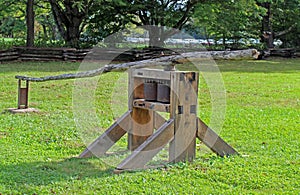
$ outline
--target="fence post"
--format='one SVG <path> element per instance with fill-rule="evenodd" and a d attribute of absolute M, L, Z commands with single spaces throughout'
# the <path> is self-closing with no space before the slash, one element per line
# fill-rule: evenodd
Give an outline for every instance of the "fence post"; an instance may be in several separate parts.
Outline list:
<path fill-rule="evenodd" d="M 24 81 L 26 82 L 26 86 L 24 87 L 22 87 L 22 81 L 20 78 L 18 81 L 18 109 L 27 109 L 28 107 L 28 99 L 29 85 L 29 81 Z"/>

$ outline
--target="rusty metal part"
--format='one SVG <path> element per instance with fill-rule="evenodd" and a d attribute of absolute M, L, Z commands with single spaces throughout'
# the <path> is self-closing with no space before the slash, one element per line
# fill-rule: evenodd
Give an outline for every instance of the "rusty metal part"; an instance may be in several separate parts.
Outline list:
<path fill-rule="evenodd" d="M 157 101 L 164 103 L 169 103 L 170 101 L 170 87 L 166 84 L 159 83 L 158 85 L 157 83 Z"/>
<path fill-rule="evenodd" d="M 145 100 L 150 101 L 156 101 L 157 99 L 157 83 L 155 82 L 147 82 L 145 83 L 144 84 L 144 96 Z"/>

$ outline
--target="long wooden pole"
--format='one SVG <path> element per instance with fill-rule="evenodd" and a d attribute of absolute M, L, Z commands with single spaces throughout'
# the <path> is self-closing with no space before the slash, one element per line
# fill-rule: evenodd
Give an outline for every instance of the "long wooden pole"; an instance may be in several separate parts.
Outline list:
<path fill-rule="evenodd" d="M 54 76 L 48 76 L 36 78 L 37 77 L 19 76 L 20 75 L 15 76 L 16 79 L 29 81 L 36 82 L 42 82 L 52 80 L 77 79 L 78 78 L 93 77 L 105 73 L 115 71 L 124 71 L 130 68 L 142 68 L 154 66 L 171 66 L 177 64 L 181 64 L 188 61 L 196 62 L 197 61 L 219 59 L 257 59 L 259 52 L 254 49 L 247 49 L 249 50 L 229 51 L 221 51 L 199 52 L 193 52 L 183 53 L 179 55 L 165 56 L 158 58 L 139 61 L 130 62 L 117 64 L 109 64 L 105 65 L 100 68 L 93 70 L 82 72 L 75 73 L 65 74 Z"/>

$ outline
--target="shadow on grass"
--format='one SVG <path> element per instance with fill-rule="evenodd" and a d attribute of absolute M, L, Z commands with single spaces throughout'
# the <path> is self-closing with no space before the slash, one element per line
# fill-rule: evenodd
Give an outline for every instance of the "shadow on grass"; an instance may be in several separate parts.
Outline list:
<path fill-rule="evenodd" d="M 58 182 L 64 181 L 79 180 L 83 180 L 87 178 L 93 178 L 106 177 L 112 175 L 114 168 L 110 167 L 99 159 L 95 158 L 82 159 L 76 158 L 71 158 L 63 161 L 49 162 L 42 162 L 20 163 L 13 165 L 0 165 L 1 170 L 0 173 L 0 185 L 12 186 L 19 185 L 34 185 L 36 186 L 52 184 Z"/>

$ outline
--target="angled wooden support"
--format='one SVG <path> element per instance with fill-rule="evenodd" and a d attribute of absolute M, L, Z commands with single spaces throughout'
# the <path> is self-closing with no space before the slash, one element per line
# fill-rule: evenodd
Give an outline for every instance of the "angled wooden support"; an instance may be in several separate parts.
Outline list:
<path fill-rule="evenodd" d="M 197 120 L 198 126 L 197 133 L 197 137 L 209 148 L 215 153 L 220 156 L 222 157 L 231 155 L 236 154 L 238 154 L 238 152 L 228 144 L 221 138 L 210 128 L 199 118 Z"/>
<path fill-rule="evenodd" d="M 220 137 L 209 127 L 199 118 L 197 118 L 197 127 L 196 134 L 197 138 L 201 141 L 216 154 L 222 157 L 226 156 L 239 154 L 238 152 L 227 143 Z M 159 124 L 161 124 L 166 121 L 161 115 L 155 112 L 155 122 L 160 121 Z"/>
<path fill-rule="evenodd" d="M 126 134 L 127 130 L 128 132 L 130 128 L 131 118 L 131 111 L 128 111 L 121 117 L 111 126 L 99 137 L 85 149 L 86 150 L 79 155 L 80 158 L 84 158 L 93 156 L 97 156 L 98 157 L 102 155 L 118 141 L 122 136 Z"/>
<path fill-rule="evenodd" d="M 134 169 L 143 168 L 146 164 L 148 162 L 167 144 L 173 139 L 174 135 L 174 119 L 171 119 L 166 122 L 151 136 L 142 144 L 132 152 L 133 153 L 129 156 L 117 166 L 117 170 L 130 170 Z"/>

